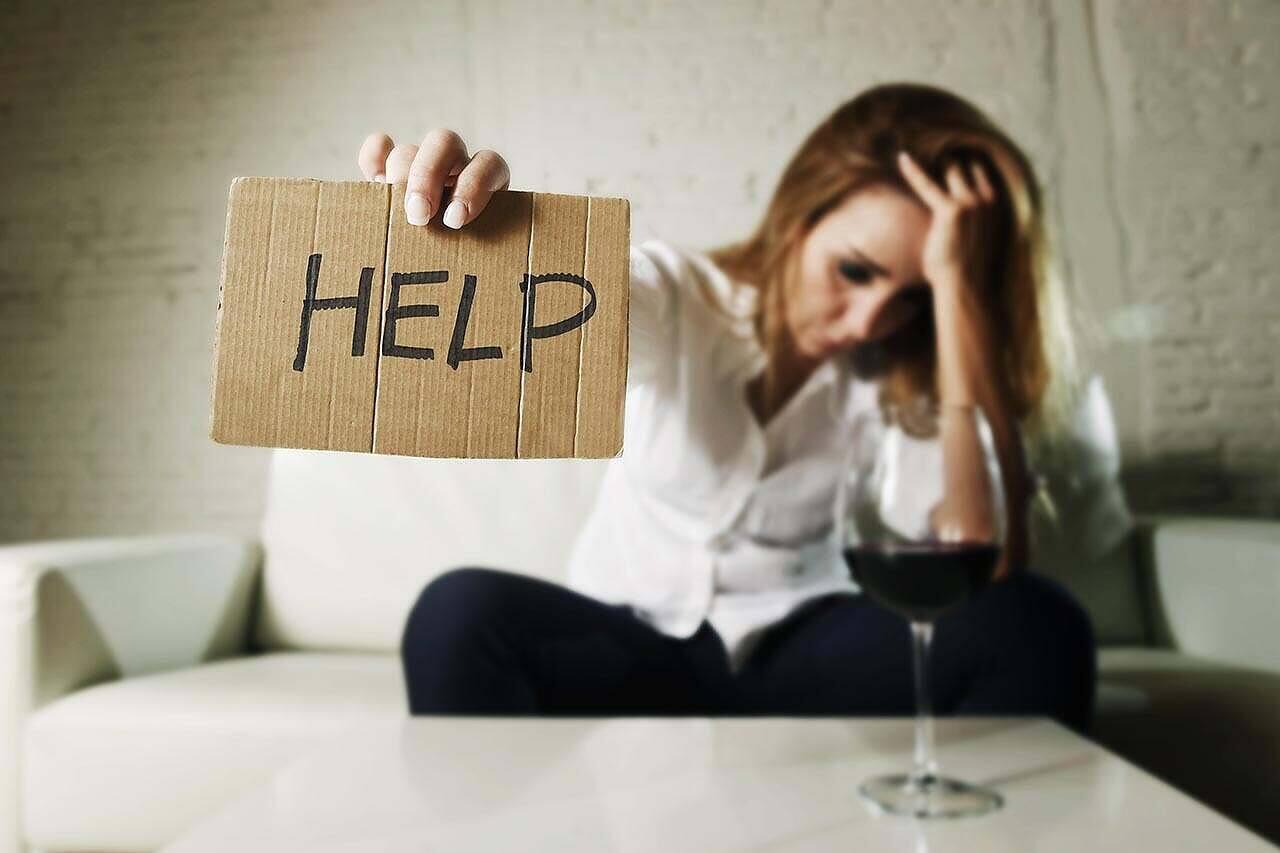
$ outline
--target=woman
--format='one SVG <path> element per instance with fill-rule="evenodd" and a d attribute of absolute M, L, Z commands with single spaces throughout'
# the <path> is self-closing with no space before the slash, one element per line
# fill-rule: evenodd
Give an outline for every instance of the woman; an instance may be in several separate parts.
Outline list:
<path fill-rule="evenodd" d="M 990 422 L 1005 481 L 1010 524 L 995 584 L 937 621 L 929 674 L 937 713 L 1047 714 L 1082 732 L 1090 723 L 1095 665 L 1092 628 L 1082 608 L 1056 583 L 1028 572 L 1027 508 L 1032 491 L 1023 441 L 1048 447 L 1070 384 L 1050 371 L 1048 352 L 1066 352 L 1054 339 L 1040 192 L 1029 162 L 1012 141 L 971 104 L 937 87 L 902 83 L 873 87 L 840 107 L 809 136 L 786 168 L 757 232 L 746 241 L 704 253 L 655 239 L 631 248 L 631 340 L 623 456 L 609 462 L 597 505 L 575 544 L 567 587 L 490 567 L 458 567 L 429 582 L 414 606 L 403 634 L 402 655 L 412 713 L 908 714 L 913 708 L 909 635 L 906 623 L 856 591 L 829 535 L 838 459 L 857 411 L 923 393 L 945 404 L 979 404 Z M 358 160 L 367 179 L 406 182 L 406 218 L 424 225 L 454 188 L 441 221 L 456 229 L 478 217 L 493 192 L 509 185 L 508 165 L 492 150 L 469 155 L 457 133 L 435 129 L 420 146 L 396 145 L 384 133 L 368 137 Z"/>

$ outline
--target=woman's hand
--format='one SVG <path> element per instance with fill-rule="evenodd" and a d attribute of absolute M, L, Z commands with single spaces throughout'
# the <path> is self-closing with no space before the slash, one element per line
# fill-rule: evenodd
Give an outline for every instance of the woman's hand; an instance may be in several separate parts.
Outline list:
<path fill-rule="evenodd" d="M 407 221 L 413 225 L 425 225 L 444 202 L 445 188 L 453 186 L 452 196 L 442 218 L 446 226 L 457 229 L 476 218 L 486 205 L 494 192 L 508 188 L 510 179 L 509 165 L 499 154 L 486 148 L 468 156 L 466 144 L 459 134 L 446 128 L 436 128 L 427 132 L 421 144 L 396 144 L 386 133 L 374 133 L 366 138 L 359 151 L 358 164 L 366 179 L 392 183 L 407 182 L 405 193 L 405 212 Z"/>
<path fill-rule="evenodd" d="M 990 244 L 994 231 L 991 220 L 996 193 L 980 163 L 972 163 L 972 178 L 967 178 L 960 164 L 952 163 L 945 172 L 947 191 L 940 187 L 906 151 L 900 151 L 898 157 L 899 167 L 905 179 L 931 211 L 932 216 L 922 252 L 922 272 L 931 287 L 970 286 L 985 290 L 992 270 L 991 260 L 993 248 Z"/>

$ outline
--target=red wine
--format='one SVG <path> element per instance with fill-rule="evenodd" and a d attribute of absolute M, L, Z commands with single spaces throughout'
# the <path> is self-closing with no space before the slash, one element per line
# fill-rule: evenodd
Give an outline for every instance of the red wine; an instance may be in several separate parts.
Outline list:
<path fill-rule="evenodd" d="M 866 593 L 879 603 L 912 621 L 930 622 L 947 609 L 960 603 L 985 586 L 996 566 L 1000 551 L 996 545 L 970 542 L 937 542 L 933 543 L 870 543 L 844 549 L 844 556 L 853 578 Z"/>

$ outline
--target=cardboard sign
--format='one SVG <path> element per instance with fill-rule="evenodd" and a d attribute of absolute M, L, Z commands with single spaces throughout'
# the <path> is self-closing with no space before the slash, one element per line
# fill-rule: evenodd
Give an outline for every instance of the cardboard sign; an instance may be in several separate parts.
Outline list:
<path fill-rule="evenodd" d="M 356 451 L 419 456 L 484 458 L 613 457 L 621 452 L 628 341 L 629 205 L 626 199 L 517 191 L 497 191 L 475 220 L 454 231 L 434 217 L 425 227 L 408 225 L 403 210 L 404 185 L 283 178 L 237 178 L 230 187 L 214 358 L 211 436 L 220 443 Z"/>

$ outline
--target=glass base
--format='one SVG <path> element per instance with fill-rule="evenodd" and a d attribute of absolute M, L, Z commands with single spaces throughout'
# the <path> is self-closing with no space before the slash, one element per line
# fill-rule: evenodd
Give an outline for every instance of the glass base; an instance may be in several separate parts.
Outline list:
<path fill-rule="evenodd" d="M 907 774 L 894 774 L 870 779 L 859 787 L 860 795 L 885 812 L 925 818 L 949 818 L 985 814 L 1001 808 L 1004 802 L 1003 797 L 995 791 L 946 777 L 928 776 L 917 778 Z"/>

